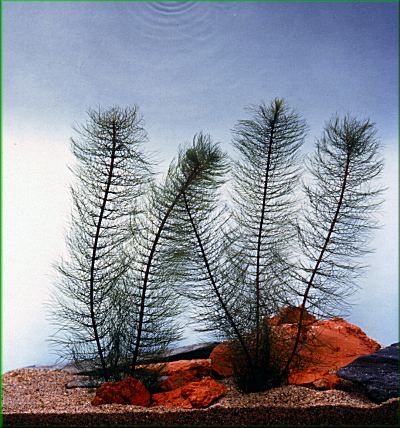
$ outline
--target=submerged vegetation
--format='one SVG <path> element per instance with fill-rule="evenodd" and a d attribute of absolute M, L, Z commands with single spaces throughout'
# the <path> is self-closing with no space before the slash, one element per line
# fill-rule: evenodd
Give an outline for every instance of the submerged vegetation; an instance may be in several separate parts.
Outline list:
<path fill-rule="evenodd" d="M 191 144 L 181 147 L 163 181 L 157 181 L 152 170 L 153 166 L 143 149 L 147 137 L 137 108 L 89 111 L 89 121 L 78 130 L 78 138 L 72 140 L 72 149 L 78 163 L 74 169 L 76 182 L 72 189 L 73 209 L 70 232 L 67 237 L 68 258 L 58 264 L 59 278 L 51 306 L 52 317 L 59 330 L 52 339 L 60 348 L 60 353 L 71 357 L 78 363 L 89 360 L 105 380 L 116 379 L 126 372 L 133 376 L 139 362 L 154 359 L 180 337 L 182 329 L 177 320 L 184 307 L 190 305 L 195 308 L 195 327 L 229 341 L 234 358 L 235 378 L 240 388 L 245 392 L 263 390 L 285 382 L 289 368 L 298 353 L 303 321 L 307 310 L 319 317 L 331 316 L 344 307 L 363 268 L 359 260 L 367 252 L 370 233 L 377 225 L 372 214 L 381 202 L 382 189 L 373 185 L 383 168 L 374 126 L 369 120 L 359 120 L 353 117 L 335 118 L 328 122 L 312 156 L 304 163 L 300 151 L 308 130 L 305 121 L 281 99 L 249 109 L 250 117 L 237 123 L 233 131 L 235 157 L 231 161 L 209 135 L 201 133 L 195 135 Z M 286 305 L 301 305 L 296 339 L 285 361 L 279 367 L 272 361 L 273 345 L 267 320 Z M 228 205 L 223 203 L 222 189 L 229 186 L 231 197 Z"/>

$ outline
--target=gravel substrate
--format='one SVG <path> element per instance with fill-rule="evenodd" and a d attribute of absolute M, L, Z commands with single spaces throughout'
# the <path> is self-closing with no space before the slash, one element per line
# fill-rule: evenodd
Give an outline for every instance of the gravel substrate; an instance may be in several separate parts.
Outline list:
<path fill-rule="evenodd" d="M 65 385 L 78 377 L 66 371 L 39 369 L 18 369 L 3 375 L 3 421 L 5 426 L 121 426 L 144 425 L 165 426 L 177 425 L 198 426 L 223 425 L 227 426 L 250 425 L 380 425 L 399 425 L 399 399 L 392 399 L 379 405 L 373 403 L 361 394 L 337 390 L 317 391 L 302 387 L 292 386 L 277 388 L 261 393 L 241 394 L 230 379 L 223 381 L 227 387 L 227 393 L 218 402 L 206 409 L 199 410 L 171 409 L 160 407 L 146 408 L 135 406 L 113 404 L 94 407 L 90 404 L 96 390 L 82 388 L 66 389 Z"/>

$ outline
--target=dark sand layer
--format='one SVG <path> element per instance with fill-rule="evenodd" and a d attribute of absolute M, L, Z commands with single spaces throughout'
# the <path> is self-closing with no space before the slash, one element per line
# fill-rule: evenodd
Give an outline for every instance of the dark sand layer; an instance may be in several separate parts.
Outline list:
<path fill-rule="evenodd" d="M 4 426 L 125 426 L 175 426 L 205 426 L 278 425 L 302 426 L 307 425 L 327 426 L 338 425 L 354 425 L 363 426 L 380 425 L 397 426 L 396 412 L 398 407 L 396 403 L 390 405 L 386 404 L 377 409 L 364 409 L 345 406 L 317 406 L 305 408 L 271 407 L 245 408 L 228 408 L 214 407 L 203 410 L 178 410 L 163 412 L 146 412 L 98 413 L 50 414 L 46 413 L 34 414 L 4 414 Z"/>

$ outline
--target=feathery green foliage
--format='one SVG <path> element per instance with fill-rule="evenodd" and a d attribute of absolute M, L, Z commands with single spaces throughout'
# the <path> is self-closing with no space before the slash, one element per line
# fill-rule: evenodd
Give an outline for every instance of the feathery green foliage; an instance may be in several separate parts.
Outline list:
<path fill-rule="evenodd" d="M 174 214 L 174 220 L 178 227 L 179 232 L 176 237 L 176 241 L 181 249 L 183 256 L 187 257 L 187 263 L 184 263 L 184 286 L 181 290 L 182 294 L 196 301 L 196 312 L 193 318 L 197 324 L 202 321 L 202 326 L 198 330 L 224 332 L 228 329 L 236 329 L 235 320 L 231 316 L 233 303 L 230 299 L 229 291 L 235 291 L 227 282 L 231 277 L 228 264 L 228 243 L 225 232 L 229 219 L 229 215 L 226 207 L 220 205 L 221 187 L 225 182 L 225 176 L 228 170 L 227 156 L 219 149 L 218 144 L 214 144 L 209 136 L 200 134 L 201 143 L 212 155 L 214 160 L 212 165 L 201 180 L 185 192 Z M 209 297 L 211 293 L 215 299 Z M 224 338 L 227 333 L 223 333 Z"/>
<path fill-rule="evenodd" d="M 77 163 L 73 171 L 78 182 L 71 188 L 73 207 L 70 232 L 67 237 L 69 257 L 58 264 L 59 278 L 58 288 L 53 297 L 52 311 L 54 322 L 60 329 L 52 340 L 77 362 L 92 360 L 101 367 L 104 378 L 108 379 L 121 359 L 128 353 L 126 324 L 128 307 L 125 302 L 129 300 L 127 294 L 126 275 L 132 262 L 127 246 L 131 237 L 130 228 L 131 217 L 135 215 L 138 209 L 137 200 L 142 194 L 150 175 L 148 162 L 141 149 L 142 144 L 147 139 L 137 107 L 122 109 L 115 107 L 106 110 L 88 111 L 89 118 L 85 125 L 76 128 L 79 137 L 72 139 L 72 147 Z"/>
<path fill-rule="evenodd" d="M 293 194 L 298 176 L 297 154 L 304 137 L 305 125 L 298 115 L 287 108 L 282 100 L 277 99 L 269 106 L 262 105 L 252 110 L 252 119 L 240 121 L 235 130 L 235 146 L 242 157 L 234 164 L 234 204 L 233 219 L 230 219 L 218 203 L 221 172 L 227 167 L 222 163 L 215 173 L 215 178 L 209 180 L 206 188 L 196 190 L 195 194 L 187 195 L 185 199 L 186 210 L 191 228 L 191 243 L 194 248 L 189 271 L 195 286 L 190 289 L 200 313 L 200 318 L 205 322 L 207 330 L 216 330 L 232 340 L 238 363 L 237 378 L 244 390 L 265 389 L 266 385 L 271 382 L 272 370 L 269 366 L 269 334 L 265 320 L 286 297 L 282 291 L 282 279 L 287 275 L 278 268 L 288 251 L 288 244 L 295 234 L 290 222 L 294 204 Z"/>
<path fill-rule="evenodd" d="M 253 307 L 248 311 L 255 316 L 249 320 L 252 329 L 259 330 L 263 318 L 268 314 L 274 313 L 285 301 L 284 293 L 280 297 L 283 281 L 280 262 L 288 257 L 291 241 L 296 234 L 292 226 L 296 206 L 294 195 L 299 176 L 299 151 L 304 139 L 306 127 L 305 123 L 298 114 L 288 108 L 283 100 L 275 99 L 270 106 L 262 105 L 252 109 L 252 118 L 248 120 L 240 120 L 234 131 L 234 145 L 240 156 L 234 165 L 234 209 L 235 229 L 232 234 L 238 254 L 245 257 L 246 263 L 241 262 L 243 273 L 249 294 L 249 304 Z"/>
<path fill-rule="evenodd" d="M 176 319 L 182 310 L 182 299 L 189 298 L 196 304 L 195 318 L 200 330 L 213 332 L 230 341 L 237 384 L 245 392 L 263 390 L 283 382 L 299 350 L 303 319 L 307 310 L 319 316 L 333 316 L 344 305 L 363 269 L 360 259 L 368 250 L 368 237 L 377 224 L 372 214 L 380 206 L 382 189 L 373 185 L 383 166 L 373 124 L 350 117 L 330 121 L 316 147 L 316 153 L 307 166 L 312 180 L 303 188 L 307 203 L 299 210 L 296 198 L 297 186 L 301 173 L 299 152 L 306 133 L 306 123 L 282 100 L 276 99 L 270 104 L 251 108 L 251 118 L 239 121 L 234 130 L 234 145 L 238 155 L 232 167 L 233 195 L 231 209 L 221 203 L 222 190 L 230 165 L 226 155 L 208 134 L 196 134 L 191 145 L 181 148 L 162 183 L 155 182 L 150 171 L 150 164 L 139 148 L 146 136 L 136 109 L 89 112 L 89 122 L 79 130 L 80 138 L 73 141 L 73 151 L 79 163 L 74 171 L 78 181 L 72 192 L 74 207 L 71 232 L 67 239 L 70 258 L 59 264 L 60 279 L 53 314 L 59 329 L 56 339 L 77 361 L 92 360 L 101 368 L 104 378 L 117 377 L 123 363 L 133 377 L 139 362 L 152 361 L 181 336 L 181 327 Z M 291 351 L 277 368 L 268 319 L 285 306 L 302 303 L 296 337 Z"/>
<path fill-rule="evenodd" d="M 269 365 L 270 343 L 268 327 L 266 319 L 288 301 L 288 291 L 285 287 L 288 280 L 287 267 L 291 242 L 295 234 L 292 224 L 295 208 L 294 194 L 299 175 L 299 150 L 303 142 L 306 126 L 304 121 L 280 99 L 276 99 L 268 106 L 263 104 L 252 109 L 252 117 L 247 120 L 240 120 L 234 131 L 234 145 L 240 156 L 234 165 L 234 195 L 233 193 L 235 227 L 231 235 L 234 249 L 232 260 L 244 284 L 245 293 L 240 302 L 246 314 L 248 341 L 247 345 L 253 361 L 253 369 L 240 375 L 244 389 L 264 389 L 273 376 L 273 370 Z"/>
<path fill-rule="evenodd" d="M 134 245 L 137 252 L 136 267 L 136 275 L 141 283 L 136 305 L 138 309 L 134 335 L 135 341 L 133 352 L 131 374 L 134 374 L 140 351 L 149 346 L 152 342 L 147 333 L 152 333 L 156 328 L 157 336 L 162 336 L 166 346 L 172 340 L 178 338 L 179 327 L 175 326 L 171 328 L 163 328 L 163 325 L 156 325 L 157 320 L 164 320 L 167 314 L 172 316 L 177 314 L 179 299 L 175 296 L 176 285 L 185 273 L 180 263 L 183 250 L 175 245 L 182 233 L 184 225 L 179 214 L 187 194 L 196 194 L 198 188 L 207 188 L 215 167 L 220 161 L 222 154 L 218 148 L 214 146 L 208 137 L 198 133 L 194 138 L 191 146 L 180 150 L 177 160 L 172 162 L 164 184 L 160 186 L 155 186 L 150 194 L 148 207 L 136 228 L 142 232 L 136 234 L 137 238 Z M 153 293 L 157 293 L 154 300 Z"/>
<path fill-rule="evenodd" d="M 354 292 L 357 279 L 365 267 L 360 262 L 360 258 L 370 251 L 368 244 L 371 231 L 377 227 L 377 222 L 372 215 L 382 202 L 381 196 L 384 189 L 375 185 L 373 180 L 381 174 L 383 162 L 379 155 L 379 144 L 375 137 L 376 133 L 374 125 L 368 120 L 358 120 L 353 117 L 347 116 L 342 119 L 336 117 L 326 125 L 322 138 L 317 141 L 316 152 L 308 166 L 312 180 L 310 184 L 304 186 L 307 203 L 298 222 L 298 234 L 303 254 L 298 267 L 297 277 L 302 298 L 302 307 L 295 344 L 286 366 L 287 370 L 298 348 L 303 319 L 306 307 L 318 316 L 333 316 L 346 305 L 346 298 Z"/>
<path fill-rule="evenodd" d="M 357 259 L 367 252 L 366 246 L 370 232 L 376 225 L 371 213 L 379 206 L 382 189 L 371 187 L 371 181 L 380 174 L 382 167 L 373 125 L 368 121 L 360 121 L 347 117 L 343 120 L 336 119 L 327 126 L 324 136 L 317 144 L 317 151 L 309 169 L 314 178 L 313 185 L 304 187 L 309 203 L 303 217 L 294 221 L 297 206 L 294 194 L 299 176 L 298 151 L 304 138 L 306 124 L 280 100 L 274 100 L 269 107 L 263 105 L 253 109 L 253 117 L 249 120 L 240 121 L 235 130 L 235 146 L 242 157 L 234 163 L 233 218 L 218 204 L 222 182 L 220 172 L 226 167 L 223 163 L 215 172 L 217 178 L 209 180 L 207 187 L 197 189 L 194 194 L 185 195 L 184 202 L 189 225 L 187 231 L 187 242 L 192 248 L 189 266 L 186 270 L 193 286 L 189 289 L 198 309 L 196 320 L 202 320 L 207 331 L 217 330 L 223 337 L 231 340 L 237 382 L 244 391 L 262 390 L 283 381 L 297 351 L 306 307 L 317 315 L 332 315 L 346 301 L 342 298 L 351 292 L 351 278 L 355 279 L 362 269 Z M 283 370 L 276 367 L 270 359 L 271 345 L 267 319 L 288 304 L 298 304 L 299 296 L 303 300 L 295 343 Z M 300 260 L 295 260 L 292 255 L 299 247 L 305 252 Z M 300 285 L 306 284 L 305 291 Z"/>

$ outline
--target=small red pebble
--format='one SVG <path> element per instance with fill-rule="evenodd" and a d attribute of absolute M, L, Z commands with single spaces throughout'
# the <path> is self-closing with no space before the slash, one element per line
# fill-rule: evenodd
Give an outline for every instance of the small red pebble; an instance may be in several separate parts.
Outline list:
<path fill-rule="evenodd" d="M 152 398 L 153 402 L 153 406 L 160 406 L 178 408 L 202 408 L 207 407 L 225 393 L 225 387 L 210 377 L 208 377 L 200 381 L 192 382 L 180 388 L 165 392 L 153 394 Z"/>
<path fill-rule="evenodd" d="M 136 405 L 146 407 L 150 406 L 151 396 L 143 383 L 136 379 L 131 377 L 127 377 L 124 379 L 116 383 L 107 382 L 101 385 L 96 391 L 96 395 L 92 401 L 92 405 L 113 404 L 125 404 Z"/>

